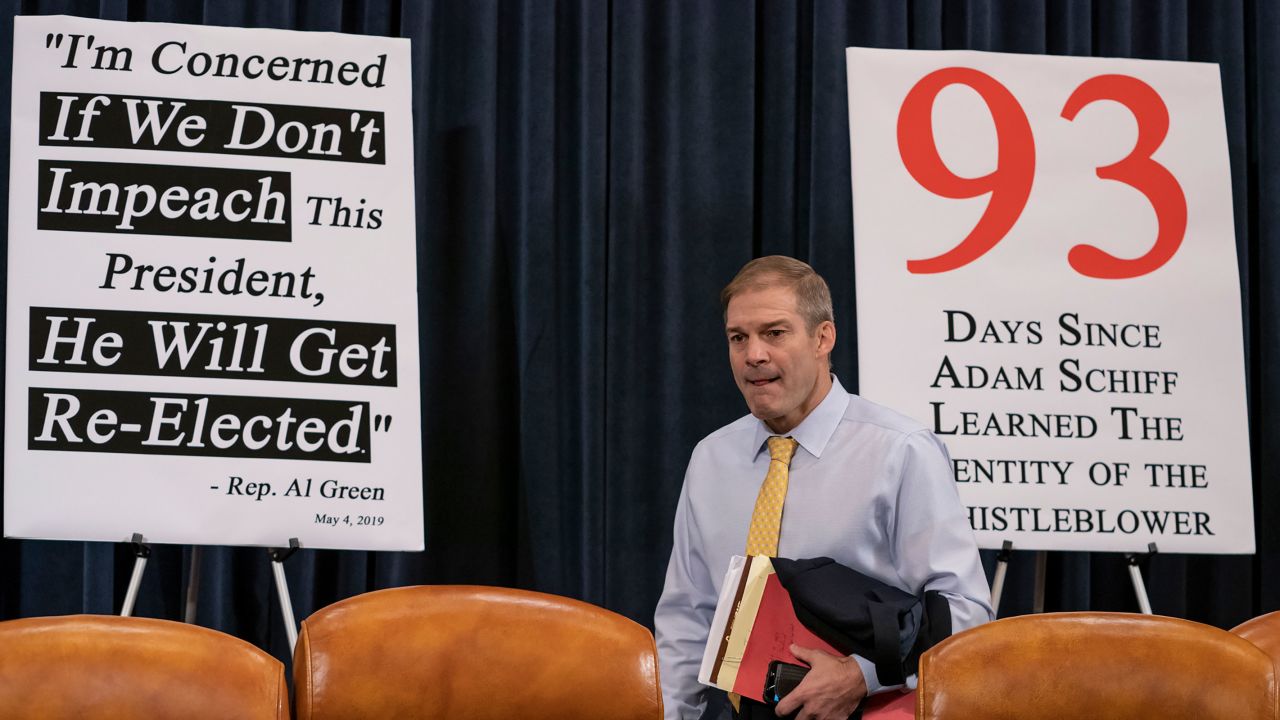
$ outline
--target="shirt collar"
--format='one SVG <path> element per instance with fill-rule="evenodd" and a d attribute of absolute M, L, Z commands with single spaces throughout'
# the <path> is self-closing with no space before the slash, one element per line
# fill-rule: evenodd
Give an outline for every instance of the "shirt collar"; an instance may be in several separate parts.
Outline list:
<path fill-rule="evenodd" d="M 786 434 L 798 441 L 799 445 L 815 457 L 820 457 L 848 408 L 850 396 L 833 373 L 832 386 L 826 396 L 801 423 Z M 769 437 L 776 435 L 762 420 L 756 419 L 756 429 L 750 450 L 753 459 L 764 450 Z"/>

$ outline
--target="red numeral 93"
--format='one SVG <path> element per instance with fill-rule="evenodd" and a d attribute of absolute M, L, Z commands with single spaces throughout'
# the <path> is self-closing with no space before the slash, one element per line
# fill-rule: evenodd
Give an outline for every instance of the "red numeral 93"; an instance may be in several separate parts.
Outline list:
<path fill-rule="evenodd" d="M 947 272 L 965 266 L 987 253 L 1011 230 L 1027 204 L 1035 177 L 1035 141 L 1026 114 L 1014 96 L 997 79 L 972 68 L 954 67 L 937 70 L 921 79 L 909 92 L 901 105 L 897 126 L 898 147 L 906 170 L 923 188 L 942 197 L 960 199 L 991 195 L 978 223 L 958 245 L 935 257 L 907 261 L 908 272 L 919 274 Z M 1151 157 L 1167 136 L 1170 115 L 1160 95 L 1146 83 L 1131 76 L 1111 74 L 1093 77 L 1076 88 L 1065 103 L 1060 116 L 1071 122 L 1085 106 L 1100 100 L 1116 101 L 1128 109 L 1137 122 L 1138 138 L 1131 152 L 1118 162 L 1096 169 L 1098 178 L 1124 183 L 1143 193 L 1155 212 L 1159 231 L 1151 248 L 1139 258 L 1119 258 L 1094 245 L 1080 244 L 1068 251 L 1069 266 L 1084 276 L 1103 279 L 1121 279 L 1141 276 L 1159 269 L 1176 253 L 1186 233 L 1187 209 L 1184 192 L 1170 171 Z M 984 176 L 969 178 L 953 174 L 940 157 L 933 132 L 932 109 L 939 92 L 952 85 L 963 85 L 975 91 L 987 105 L 995 128 L 998 149 L 995 169 Z"/>

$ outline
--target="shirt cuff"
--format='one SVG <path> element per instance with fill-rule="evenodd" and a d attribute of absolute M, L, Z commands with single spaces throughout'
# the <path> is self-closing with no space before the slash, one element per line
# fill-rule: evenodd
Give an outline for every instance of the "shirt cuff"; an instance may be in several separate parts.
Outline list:
<path fill-rule="evenodd" d="M 859 655 L 855 654 L 851 656 L 858 664 L 862 672 L 867 688 L 867 696 L 869 696 L 890 690 L 904 688 L 915 690 L 915 675 L 908 677 L 906 685 L 897 685 L 885 686 L 880 683 L 874 662 Z"/>

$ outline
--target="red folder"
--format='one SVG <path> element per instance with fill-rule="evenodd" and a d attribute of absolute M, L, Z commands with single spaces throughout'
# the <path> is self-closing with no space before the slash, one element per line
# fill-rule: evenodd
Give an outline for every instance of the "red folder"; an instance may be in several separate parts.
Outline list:
<path fill-rule="evenodd" d="M 868 699 L 864 706 L 863 718 L 869 720 L 914 720 L 915 716 L 916 692 L 913 690 L 908 692 L 888 691 L 872 697 Z"/>
<path fill-rule="evenodd" d="M 764 702 L 763 690 L 769 664 L 774 660 L 803 665 L 790 651 L 791 644 L 817 649 L 836 655 L 840 654 L 835 648 L 814 634 L 798 620 L 790 596 L 782 586 L 776 575 L 770 575 L 767 579 L 762 599 L 746 647 L 733 690 L 743 696 Z M 869 720 L 910 720 L 914 718 L 915 694 L 890 691 L 869 698 L 864 707 L 863 717 Z"/>
<path fill-rule="evenodd" d="M 791 598 L 774 573 L 769 557 L 758 556 L 753 558 L 736 557 L 732 559 L 713 621 L 713 631 L 708 641 L 699 675 L 702 682 L 764 703 L 765 681 L 769 664 L 775 660 L 804 666 L 790 651 L 792 643 L 837 655 L 841 654 L 798 621 Z M 890 691 L 869 698 L 865 703 L 863 716 L 869 720 L 906 720 L 914 718 L 915 693 Z"/>
<path fill-rule="evenodd" d="M 839 654 L 833 647 L 816 636 L 798 621 L 789 595 L 782 586 L 776 575 L 771 574 L 767 579 L 763 596 L 748 639 L 733 691 L 741 695 L 764 703 L 763 690 L 769 664 L 774 660 L 803 665 L 789 650 L 792 643 L 807 647 L 820 649 L 833 654 Z"/>

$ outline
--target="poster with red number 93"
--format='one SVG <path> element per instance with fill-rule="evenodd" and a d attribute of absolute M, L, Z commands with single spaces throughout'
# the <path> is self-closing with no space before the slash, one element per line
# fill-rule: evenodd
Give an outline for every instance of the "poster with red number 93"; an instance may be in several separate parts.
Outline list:
<path fill-rule="evenodd" d="M 1226 131 L 1218 66 L 1212 64 L 1119 59 L 851 48 L 847 50 L 860 394 L 916 418 L 947 444 L 958 492 L 981 547 L 998 548 L 1006 539 L 1021 549 L 1143 552 L 1153 541 L 1163 553 L 1253 553 L 1255 546 L 1239 281 Z"/>

